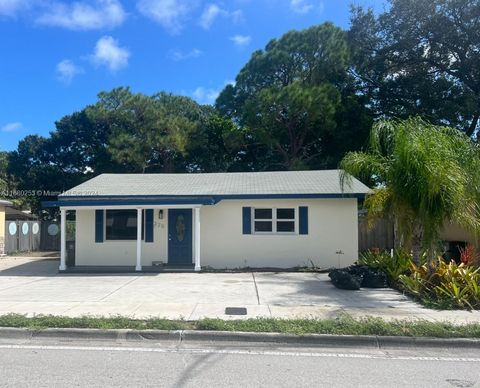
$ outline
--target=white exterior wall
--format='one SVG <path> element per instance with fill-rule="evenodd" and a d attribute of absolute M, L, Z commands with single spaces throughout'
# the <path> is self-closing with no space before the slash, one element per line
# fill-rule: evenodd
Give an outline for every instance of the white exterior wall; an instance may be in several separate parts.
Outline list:
<path fill-rule="evenodd" d="M 209 266 L 215 268 L 269 267 L 286 268 L 315 265 L 321 267 L 342 267 L 352 264 L 358 257 L 358 232 L 357 199 L 312 199 L 310 200 L 224 200 L 213 206 L 203 206 L 200 210 L 201 234 L 201 267 Z M 77 210 L 76 245 L 76 265 L 125 265 L 134 266 L 136 261 L 136 241 L 105 241 L 101 243 L 95 243 L 95 210 Z M 256 207 L 293 207 L 297 209 L 297 232 L 293 234 L 261 234 L 242 235 L 242 210 L 243 206 Z M 150 266 L 153 260 L 168 262 L 167 236 L 168 232 L 168 209 L 164 210 L 164 220 L 158 220 L 158 208 L 154 211 L 154 243 L 142 243 L 142 265 Z M 308 235 L 298 235 L 298 206 L 308 206 L 308 217 L 309 225 Z"/>
<path fill-rule="evenodd" d="M 268 267 L 288 268 L 299 266 L 310 266 L 312 262 L 318 267 L 340 267 L 352 264 L 358 257 L 358 232 L 357 199 L 313 199 L 304 201 L 292 200 L 222 201 L 215 206 L 201 207 L 201 265 L 216 268 Z M 275 234 L 271 235 L 261 234 L 242 235 L 242 210 L 243 206 L 256 207 L 297 207 L 297 234 Z M 298 235 L 298 206 L 308 206 L 308 216 L 309 226 L 308 235 Z M 344 254 L 336 254 L 340 250 Z"/>
<path fill-rule="evenodd" d="M 106 265 L 119 266 L 135 266 L 136 262 L 136 240 L 130 241 L 111 241 L 105 240 L 101 243 L 95 243 L 95 210 L 76 210 L 76 232 L 75 257 L 76 265 L 81 266 L 89 265 L 94 266 L 102 266 Z M 162 261 L 167 262 L 167 237 L 168 211 L 164 210 L 164 216 L 163 220 L 159 220 L 158 215 L 158 208 L 154 212 L 154 243 L 148 243 L 142 242 L 142 265 L 146 266 L 150 266 L 153 261 Z"/>

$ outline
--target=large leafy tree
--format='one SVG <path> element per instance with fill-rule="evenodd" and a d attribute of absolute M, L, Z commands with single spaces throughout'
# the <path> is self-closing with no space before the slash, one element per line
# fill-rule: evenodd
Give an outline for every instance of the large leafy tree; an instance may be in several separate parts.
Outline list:
<path fill-rule="evenodd" d="M 341 166 L 345 171 L 374 186 L 373 192 L 367 197 L 365 204 L 371 216 L 390 216 L 395 220 L 397 234 L 403 237 L 403 246 L 412 247 L 415 260 L 418 260 L 421 249 L 429 252 L 429 257 L 433 258 L 436 250 L 440 232 L 447 222 L 455 222 L 471 230 L 477 235 L 480 230 L 480 158 L 479 147 L 468 137 L 454 128 L 432 125 L 418 118 L 413 118 L 402 121 L 396 120 L 378 121 L 371 130 L 369 146 L 365 151 L 348 153 L 342 161 Z"/>
<path fill-rule="evenodd" d="M 94 106 L 88 106 L 82 110 L 63 117 L 55 123 L 56 130 L 50 133 L 48 140 L 49 144 L 49 150 L 52 155 L 52 161 L 60 166 L 65 171 L 78 176 L 80 180 L 91 177 L 92 174 L 97 174 L 103 172 L 114 172 L 121 171 L 121 166 L 113 159 L 108 151 L 108 143 L 112 134 L 112 130 L 107 122 L 98 115 Z"/>
<path fill-rule="evenodd" d="M 232 118 L 246 134 L 246 158 L 257 156 L 256 163 L 247 163 L 249 169 L 287 169 L 335 167 L 345 151 L 360 148 L 365 142 L 371 120 L 369 112 L 365 107 L 365 101 L 355 93 L 351 79 L 347 71 L 350 64 L 350 51 L 343 31 L 329 22 L 300 31 L 290 31 L 279 39 L 271 40 L 265 49 L 254 52 L 250 60 L 239 73 L 234 85 L 228 85 L 222 92 L 216 102 L 217 109 L 223 114 Z"/>
<path fill-rule="evenodd" d="M 245 136 L 229 118 L 220 115 L 213 109 L 209 107 L 203 107 L 209 111 L 206 121 L 202 125 L 195 146 L 190 149 L 188 156 L 188 171 L 211 172 L 234 171 L 240 171 L 244 168 L 245 152 Z"/>
<path fill-rule="evenodd" d="M 56 129 L 47 137 L 32 135 L 20 141 L 18 148 L 6 157 L 0 153 L 0 190 L 4 186 L 3 181 L 7 179 L 19 189 L 33 194 L 17 202 L 41 215 L 41 201 L 55 198 L 56 194 L 74 186 L 96 175 L 107 172 L 168 172 L 225 171 L 231 169 L 241 169 L 238 155 L 243 152 L 244 137 L 230 119 L 221 116 L 210 106 L 203 106 L 186 97 L 176 96 L 162 92 L 151 96 L 133 93 L 127 88 L 119 88 L 100 93 L 97 103 L 62 118 L 55 123 Z"/>
<path fill-rule="evenodd" d="M 121 165 L 124 171 L 141 172 L 178 172 L 227 170 L 231 161 L 227 140 L 233 131 L 231 120 L 219 117 L 211 106 L 201 106 L 188 97 L 174 95 L 162 92 L 152 96 L 131 93 L 128 88 L 118 88 L 108 92 L 99 93 L 99 102 L 92 108 L 94 118 L 109 128 L 108 151 L 114 160 Z"/>
<path fill-rule="evenodd" d="M 6 192 L 8 188 L 8 152 L 3 151 L 1 152 L 0 153 L 0 200 L 1 198 L 1 194 L 2 192 Z"/>
<path fill-rule="evenodd" d="M 264 89 L 246 103 L 244 117 L 253 131 L 255 138 L 278 155 L 278 158 L 272 159 L 283 169 L 299 169 L 306 168 L 311 160 L 318 158 L 322 155 L 323 144 L 318 132 L 320 127 L 326 135 L 335 128 L 335 111 L 339 103 L 340 97 L 338 91 L 332 86 L 328 84 L 315 87 L 305 87 L 295 82 L 282 88 L 273 87 Z"/>
<path fill-rule="evenodd" d="M 377 17 L 372 10 L 359 7 L 353 8 L 349 39 L 353 52 L 354 64 L 352 71 L 358 82 L 359 88 L 368 98 L 376 115 L 405 118 L 414 115 L 420 115 L 430 122 L 436 124 L 453 126 L 463 131 L 469 136 L 475 135 L 479 129 L 480 105 L 480 2 L 476 0 L 389 0 L 387 10 Z"/>
<path fill-rule="evenodd" d="M 33 135 L 28 136 L 19 142 L 17 149 L 9 154 L 8 170 L 10 179 L 20 191 L 25 191 L 31 194 L 23 198 L 18 198 L 21 207 L 28 207 L 38 214 L 42 214 L 41 201 L 55 198 L 58 193 L 77 185 L 93 176 L 103 172 L 114 172 L 121 171 L 119 166 L 107 151 L 110 128 L 103 122 L 95 117 L 91 107 L 87 107 L 81 111 L 65 116 L 55 123 L 57 129 L 51 132 L 49 137 Z"/>
<path fill-rule="evenodd" d="M 69 188 L 70 179 L 70 175 L 63 171 L 59 165 L 52 161 L 52 155 L 49 140 L 44 137 L 36 135 L 29 135 L 19 142 L 17 150 L 9 153 L 8 173 L 15 181 L 16 188 L 21 191 L 29 192 L 24 198 L 13 198 L 22 203 L 22 206 L 29 207 L 34 213 L 41 214 L 41 201 L 50 197 L 54 197 L 57 193 L 55 192 Z"/>

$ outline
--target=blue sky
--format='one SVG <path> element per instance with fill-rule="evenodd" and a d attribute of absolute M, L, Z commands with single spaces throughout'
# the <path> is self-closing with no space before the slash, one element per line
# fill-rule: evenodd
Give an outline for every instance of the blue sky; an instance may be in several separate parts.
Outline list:
<path fill-rule="evenodd" d="M 293 29 L 300 29 L 329 20 L 344 28 L 348 27 L 350 0 L 234 0 L 224 1 L 206 0 L 80 0 L 76 1 L 54 0 L 0 0 L 0 150 L 16 149 L 19 140 L 29 134 L 40 134 L 46 136 L 53 130 L 55 121 L 96 101 L 97 92 L 120 86 L 130 86 L 134 92 L 150 94 L 163 90 L 192 97 L 201 103 L 213 103 L 218 93 L 227 83 L 232 82 L 253 51 L 264 47 L 269 40 Z M 379 10 L 383 8 L 381 0 L 357 0 L 355 4 L 372 5 Z"/>

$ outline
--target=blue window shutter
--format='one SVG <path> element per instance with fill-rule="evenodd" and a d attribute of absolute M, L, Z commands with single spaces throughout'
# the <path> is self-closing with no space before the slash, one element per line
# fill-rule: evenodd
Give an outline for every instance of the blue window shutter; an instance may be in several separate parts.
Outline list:
<path fill-rule="evenodd" d="M 145 212 L 145 241 L 146 243 L 150 243 L 154 242 L 154 210 L 152 209 L 146 209 Z"/>
<path fill-rule="evenodd" d="M 242 208 L 243 222 L 243 234 L 251 234 L 251 207 L 244 207 Z"/>
<path fill-rule="evenodd" d="M 299 234 L 304 235 L 308 235 L 308 207 L 306 206 L 300 206 L 299 209 Z"/>
<path fill-rule="evenodd" d="M 97 243 L 101 243 L 103 242 L 104 234 L 104 210 L 95 210 L 95 242 Z"/>

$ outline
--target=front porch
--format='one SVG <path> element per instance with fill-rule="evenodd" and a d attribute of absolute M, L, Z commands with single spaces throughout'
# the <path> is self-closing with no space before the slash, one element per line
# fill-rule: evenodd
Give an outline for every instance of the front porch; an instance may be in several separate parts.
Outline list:
<path fill-rule="evenodd" d="M 201 271 L 200 244 L 200 209 L 202 205 L 195 204 L 189 205 L 149 205 L 140 206 L 122 205 L 100 206 L 61 206 L 61 246 L 59 271 L 70 273 L 122 273 L 143 272 L 148 273 L 171 272 L 186 272 Z M 67 212 L 75 212 L 75 242 L 69 241 L 67 247 Z"/>

